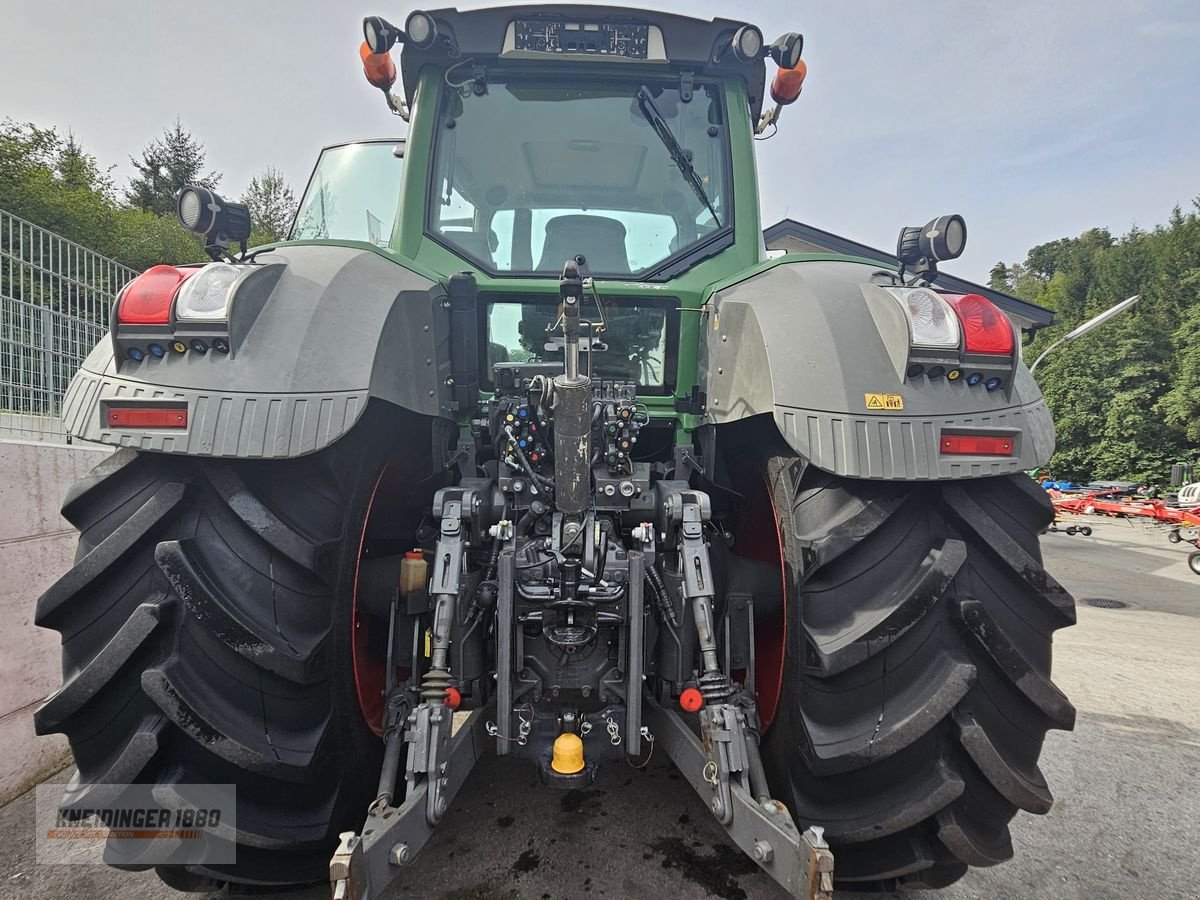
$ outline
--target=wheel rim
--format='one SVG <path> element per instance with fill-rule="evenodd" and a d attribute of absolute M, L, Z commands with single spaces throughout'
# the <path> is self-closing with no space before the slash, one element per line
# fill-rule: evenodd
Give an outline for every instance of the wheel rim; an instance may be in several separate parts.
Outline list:
<path fill-rule="evenodd" d="M 373 527 L 394 520 L 399 500 L 403 495 L 400 484 L 407 474 L 397 460 L 382 469 L 373 487 L 363 520 L 355 566 L 351 623 L 352 633 L 351 648 L 355 688 L 361 714 L 373 732 L 382 737 L 387 667 L 386 623 L 370 615 L 365 608 L 360 591 L 360 578 L 363 561 L 372 557 L 374 545 L 369 536 Z M 397 679 L 406 678 L 410 672 L 404 668 L 397 668 Z"/>
<path fill-rule="evenodd" d="M 360 534 L 359 547 L 356 557 L 351 624 L 352 632 L 351 646 L 355 686 L 361 714 L 368 725 L 376 734 L 382 735 L 383 690 L 386 682 L 386 658 L 380 659 L 377 653 L 372 651 L 364 613 L 359 604 L 359 582 L 368 529 L 386 469 L 377 479 L 372 491 Z"/>
<path fill-rule="evenodd" d="M 1200 575 L 1200 551 L 1190 554 L 1188 562 L 1191 569 L 1195 574 Z"/>
<path fill-rule="evenodd" d="M 786 639 L 786 612 L 788 597 L 787 571 L 784 562 L 783 537 L 770 483 L 765 474 L 747 485 L 743 493 L 748 503 L 739 521 L 734 552 L 739 556 L 778 566 L 782 595 L 778 613 L 773 615 L 755 616 L 755 678 L 757 709 L 764 733 L 774 719 L 781 693 Z"/>

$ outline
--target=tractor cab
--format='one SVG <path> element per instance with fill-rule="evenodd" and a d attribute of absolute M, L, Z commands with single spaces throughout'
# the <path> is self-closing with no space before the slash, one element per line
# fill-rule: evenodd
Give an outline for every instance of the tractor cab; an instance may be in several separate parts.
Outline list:
<path fill-rule="evenodd" d="M 708 286 L 759 263 L 763 254 L 752 146 L 753 134 L 799 94 L 801 36 L 787 33 L 769 46 L 756 26 L 728 20 L 705 21 L 638 10 L 528 6 L 489 10 L 413 12 L 402 29 L 377 16 L 366 19 L 361 54 L 366 79 L 382 91 L 390 110 L 410 124 L 406 140 L 350 143 L 325 147 L 300 204 L 291 241 L 363 242 L 441 280 L 469 271 L 480 303 L 479 388 L 490 389 L 495 365 L 561 358 L 562 349 L 546 333 L 559 314 L 559 278 L 568 262 L 577 266 L 588 286 L 582 347 L 589 373 L 638 387 L 636 392 L 672 415 L 673 394 L 693 395 L 696 384 L 694 353 L 679 353 L 680 338 L 693 323 L 681 322 L 680 309 L 699 309 Z M 794 84 L 775 92 L 775 109 L 763 115 L 767 58 L 786 68 Z M 399 45 L 399 68 L 390 51 Z"/>
<path fill-rule="evenodd" d="M 401 215 L 389 241 L 394 250 L 447 272 L 468 265 L 481 279 L 558 278 L 566 260 L 576 260 L 588 275 L 606 281 L 667 282 L 734 247 L 738 252 L 723 264 L 733 269 L 757 262 L 761 249 L 751 139 L 762 114 L 767 56 L 792 69 L 800 64 L 801 36 L 789 33 L 768 47 L 757 27 L 728 20 L 705 22 L 679 16 L 607 7 L 524 7 L 463 12 L 447 10 L 412 12 L 401 29 L 376 16 L 365 20 L 362 54 L 367 79 L 382 90 L 391 109 L 411 123 Z M 401 95 L 391 93 L 398 73 L 387 52 L 399 43 Z"/>

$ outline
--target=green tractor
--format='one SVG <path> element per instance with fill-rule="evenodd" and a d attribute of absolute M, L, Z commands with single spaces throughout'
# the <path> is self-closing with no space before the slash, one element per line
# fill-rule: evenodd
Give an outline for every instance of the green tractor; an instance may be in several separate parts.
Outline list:
<path fill-rule="evenodd" d="M 246 253 L 247 211 L 197 187 L 179 195 L 180 221 L 206 237 L 211 264 L 153 267 L 124 288 L 106 336 L 73 379 L 63 409 L 71 435 L 121 448 L 69 491 L 62 513 L 81 531 L 77 563 L 38 600 L 37 624 L 62 632 L 64 684 L 37 712 L 38 730 L 68 735 L 77 765 L 63 807 L 99 809 L 110 785 L 147 784 L 168 809 L 197 804 L 188 785 L 234 784 L 237 810 L 213 834 L 229 856 L 109 856 L 183 889 L 330 881 L 334 898 L 373 898 L 419 853 L 481 753 L 526 759 L 547 789 L 587 786 L 601 767 L 665 752 L 739 846 L 796 898 L 827 897 L 838 887 L 941 886 L 1012 855 L 1008 823 L 1018 810 L 1045 814 L 1052 799 L 1037 762 L 1047 729 L 1073 727 L 1074 708 L 1050 681 L 1052 632 L 1075 621 L 1073 599 L 1043 570 L 1037 536 L 1053 519 L 1045 493 L 1022 472 L 1046 464 L 1055 444 L 1051 417 L 1021 357 L 1019 328 L 985 297 L 939 289 L 937 263 L 961 255 L 967 230 L 957 215 L 901 231 L 897 267 L 835 254 L 767 255 L 761 228 L 753 143 L 799 95 L 805 72 L 798 33 L 768 43 L 754 25 L 610 7 L 522 7 L 412 12 L 401 29 L 376 16 L 364 21 L 363 69 L 408 128 L 406 140 L 337 145 L 322 152 L 288 242 Z"/>

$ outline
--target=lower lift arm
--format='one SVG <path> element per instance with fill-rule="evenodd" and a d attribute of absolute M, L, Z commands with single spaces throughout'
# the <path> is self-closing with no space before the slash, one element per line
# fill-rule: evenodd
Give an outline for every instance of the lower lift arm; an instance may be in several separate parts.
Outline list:
<path fill-rule="evenodd" d="M 710 516 L 709 498 L 700 491 L 674 490 L 662 500 L 674 533 L 682 569 L 684 598 L 693 608 L 702 668 L 699 681 L 704 704 L 699 713 L 699 736 L 684 718 L 647 698 L 643 717 L 660 744 L 727 831 L 731 839 L 795 897 L 805 900 L 832 900 L 834 859 L 819 826 L 800 832 L 784 804 L 770 798 L 757 742 L 757 715 L 752 694 L 736 692 L 728 674 L 720 669 L 713 606 L 715 590 L 704 527 Z"/>
<path fill-rule="evenodd" d="M 408 713 L 404 700 L 405 686 L 394 687 L 388 698 L 389 725 L 378 797 L 368 811 L 361 835 L 350 832 L 340 834 L 340 844 L 329 865 L 333 900 L 371 900 L 379 895 L 424 846 L 488 743 L 485 725 L 491 707 L 473 711 L 455 732 L 453 728 L 454 712 L 445 702 L 452 675 L 448 669 L 451 621 L 460 596 L 468 523 L 481 501 L 474 488 L 462 487 L 439 490 L 434 505 L 441 526 L 430 588 L 434 598 L 430 636 L 430 667 L 421 680 L 419 704 Z M 397 809 L 392 802 L 401 757 L 405 759 L 405 800 Z"/>

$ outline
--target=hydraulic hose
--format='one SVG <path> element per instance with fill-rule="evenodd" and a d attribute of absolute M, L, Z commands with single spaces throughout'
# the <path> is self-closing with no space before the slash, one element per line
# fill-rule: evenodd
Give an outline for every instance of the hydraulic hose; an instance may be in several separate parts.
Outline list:
<path fill-rule="evenodd" d="M 650 584 L 655 597 L 655 603 L 661 619 L 673 627 L 678 627 L 679 623 L 665 585 L 655 566 L 648 566 L 645 571 L 646 579 Z"/>

